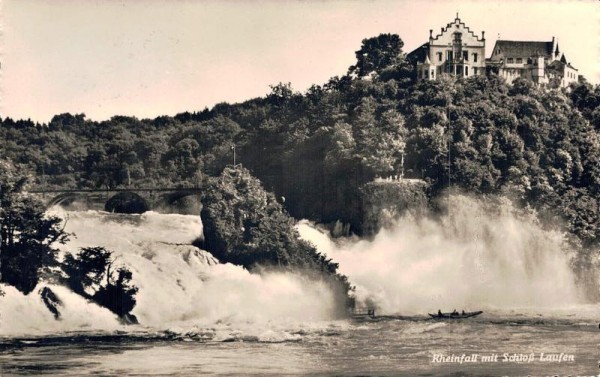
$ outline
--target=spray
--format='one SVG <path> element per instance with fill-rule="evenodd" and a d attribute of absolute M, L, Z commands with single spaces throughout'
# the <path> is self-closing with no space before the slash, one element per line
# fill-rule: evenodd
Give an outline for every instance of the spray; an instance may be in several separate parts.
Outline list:
<path fill-rule="evenodd" d="M 422 314 L 427 311 L 461 309 L 474 310 L 482 308 L 500 309 L 553 307 L 561 305 L 578 304 L 581 296 L 574 282 L 574 276 L 569 266 L 569 256 L 564 235 L 560 232 L 542 229 L 535 217 L 518 210 L 507 200 L 474 199 L 461 195 L 451 195 L 448 210 L 434 220 L 433 216 L 400 218 L 392 228 L 382 230 L 373 240 L 346 239 L 335 243 L 323 232 L 319 231 L 306 222 L 301 222 L 298 227 L 302 237 L 316 245 L 318 249 L 340 264 L 340 272 L 347 275 L 356 288 L 357 301 L 376 303 L 381 314 Z"/>

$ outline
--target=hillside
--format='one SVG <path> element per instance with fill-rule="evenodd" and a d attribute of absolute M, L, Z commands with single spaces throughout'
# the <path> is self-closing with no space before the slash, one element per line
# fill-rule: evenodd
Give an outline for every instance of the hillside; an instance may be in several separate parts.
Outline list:
<path fill-rule="evenodd" d="M 154 186 L 203 185 L 208 177 L 218 176 L 233 159 L 233 144 L 237 160 L 278 197 L 284 197 L 286 210 L 293 216 L 323 222 L 344 221 L 356 232 L 361 232 L 359 188 L 376 177 L 398 174 L 403 150 L 405 177 L 423 179 L 431 183 L 431 198 L 439 195 L 448 182 L 468 193 L 508 195 L 522 205 L 537 210 L 542 218 L 550 223 L 563 223 L 588 248 L 597 249 L 599 235 L 600 144 L 598 138 L 600 127 L 600 87 L 582 82 L 565 91 L 540 89 L 521 79 L 509 86 L 496 76 L 480 76 L 458 81 L 416 82 L 411 65 L 404 58 L 402 41 L 398 36 L 386 34 L 364 40 L 356 61 L 346 75 L 333 77 L 326 84 L 313 86 L 304 93 L 295 92 L 288 83 L 275 85 L 268 96 L 236 104 L 223 103 L 202 111 L 148 119 L 117 116 L 102 122 L 87 120 L 83 114 L 63 114 L 55 116 L 48 124 L 35 124 L 26 120 L 2 119 L 0 130 L 2 140 L 1 157 L 10 159 L 35 173 L 36 185 L 46 187 L 93 187 L 104 188 Z"/>

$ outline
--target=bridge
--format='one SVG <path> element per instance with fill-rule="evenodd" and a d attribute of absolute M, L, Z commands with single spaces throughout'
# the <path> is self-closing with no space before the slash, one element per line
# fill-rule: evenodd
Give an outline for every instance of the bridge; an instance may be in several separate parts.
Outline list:
<path fill-rule="evenodd" d="M 70 189 L 54 188 L 50 189 L 40 188 L 29 189 L 28 192 L 35 195 L 45 203 L 47 209 L 53 206 L 61 206 L 65 207 L 74 206 L 80 206 L 91 209 L 104 209 L 104 205 L 114 196 L 120 193 L 133 193 L 138 195 L 143 198 L 152 210 L 171 207 L 180 207 L 186 205 L 184 198 L 193 198 L 193 201 L 199 205 L 202 194 L 203 188 L 199 187 L 144 187 L 140 188 L 124 188 L 102 189 Z"/>

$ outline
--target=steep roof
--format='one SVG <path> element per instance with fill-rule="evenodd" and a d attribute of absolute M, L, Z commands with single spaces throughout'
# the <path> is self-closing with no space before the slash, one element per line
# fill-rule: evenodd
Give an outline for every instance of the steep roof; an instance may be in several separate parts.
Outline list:
<path fill-rule="evenodd" d="M 552 50 L 553 46 L 552 42 L 521 41 L 520 41 L 497 40 L 494 50 L 494 52 L 497 52 L 507 57 L 527 58 L 538 55 L 547 56 L 552 56 L 553 52 Z"/>
<path fill-rule="evenodd" d="M 429 47 L 429 43 L 424 43 L 411 52 L 407 54 L 407 59 L 414 64 L 418 62 L 424 62 L 426 57 L 428 54 Z"/>

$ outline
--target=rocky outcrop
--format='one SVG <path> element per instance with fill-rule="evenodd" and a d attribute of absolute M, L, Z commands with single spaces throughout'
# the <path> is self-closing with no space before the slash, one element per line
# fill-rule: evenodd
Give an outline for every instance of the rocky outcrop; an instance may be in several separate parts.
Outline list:
<path fill-rule="evenodd" d="M 130 313 L 127 313 L 119 317 L 119 322 L 124 325 L 135 325 L 139 324 L 138 320 L 136 316 Z"/>
<path fill-rule="evenodd" d="M 380 229 L 392 226 L 394 221 L 407 213 L 412 213 L 417 214 L 427 209 L 428 203 L 428 199 L 426 193 L 427 189 L 427 185 L 423 180 L 405 179 L 401 180 L 378 180 L 365 184 L 362 189 L 362 234 L 365 236 L 371 236 L 377 233 Z"/>

